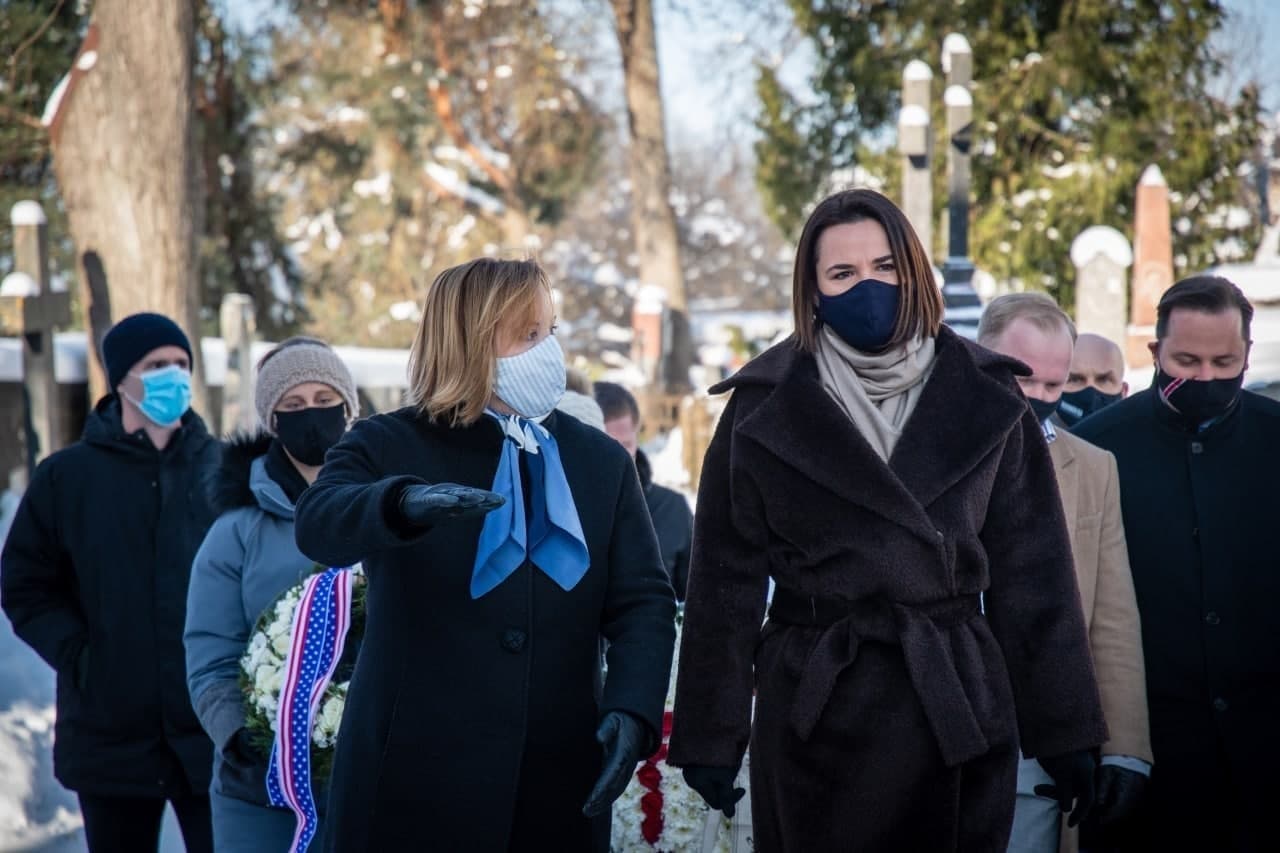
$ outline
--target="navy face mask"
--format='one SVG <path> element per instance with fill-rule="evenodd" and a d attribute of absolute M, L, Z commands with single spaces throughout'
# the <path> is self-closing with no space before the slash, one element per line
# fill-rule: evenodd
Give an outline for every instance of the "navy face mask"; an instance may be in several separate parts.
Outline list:
<path fill-rule="evenodd" d="M 1037 420 L 1042 423 L 1057 411 L 1061 402 L 1061 398 L 1051 403 L 1035 398 L 1027 397 L 1027 401 Z"/>
<path fill-rule="evenodd" d="M 1087 386 L 1081 390 L 1062 393 L 1059 409 L 1059 414 L 1065 424 L 1069 427 L 1073 427 L 1086 417 L 1103 408 L 1119 401 L 1123 395 L 1118 393 L 1114 394 L 1107 394 L 1102 392 L 1094 386 Z"/>
<path fill-rule="evenodd" d="M 1155 382 L 1162 401 L 1179 415 L 1188 427 L 1198 427 L 1226 413 L 1240 397 L 1243 381 L 1243 371 L 1235 377 L 1225 379 L 1199 380 L 1174 378 L 1158 367 Z"/>
<path fill-rule="evenodd" d="M 896 325 L 901 291 L 901 287 L 874 279 L 864 279 L 839 296 L 818 295 L 818 317 L 852 347 L 863 352 L 876 352 L 884 349 L 892 337 Z"/>

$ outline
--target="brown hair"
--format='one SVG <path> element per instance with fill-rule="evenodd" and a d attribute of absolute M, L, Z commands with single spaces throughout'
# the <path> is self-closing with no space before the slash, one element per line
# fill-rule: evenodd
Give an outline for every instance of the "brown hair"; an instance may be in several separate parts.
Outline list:
<path fill-rule="evenodd" d="M 1215 314 L 1237 308 L 1241 314 L 1243 340 L 1247 343 L 1251 342 L 1251 325 L 1254 309 L 1239 287 L 1224 277 L 1209 275 L 1198 275 L 1181 280 L 1168 289 L 1160 298 L 1157 308 L 1156 340 L 1163 340 L 1167 334 L 1170 315 L 1174 309 L 1180 308 Z"/>
<path fill-rule="evenodd" d="M 905 214 L 884 195 L 869 189 L 853 189 L 837 193 L 820 202 L 806 222 L 797 247 L 793 277 L 793 309 L 797 343 L 801 350 L 816 352 L 819 323 L 816 316 L 818 243 L 823 231 L 832 226 L 870 220 L 879 223 L 885 230 L 902 291 L 894 332 L 887 346 L 897 346 L 919 335 L 934 336 L 941 324 L 944 306 L 927 254 Z"/>
<path fill-rule="evenodd" d="M 988 304 L 982 313 L 977 332 L 978 343 L 987 346 L 999 339 L 1015 319 L 1025 319 L 1044 332 L 1051 332 L 1065 327 L 1073 341 L 1077 338 L 1077 332 L 1073 322 L 1054 300 L 1046 294 L 1037 292 L 1003 294 Z"/>
<path fill-rule="evenodd" d="M 539 295 L 550 292 L 550 285 L 542 268 L 533 260 L 506 260 L 484 257 L 445 270 L 436 277 L 425 296 L 422 317 L 411 350 L 409 361 L 409 399 L 427 419 L 461 427 L 479 420 L 493 393 L 499 332 L 537 316 Z"/>

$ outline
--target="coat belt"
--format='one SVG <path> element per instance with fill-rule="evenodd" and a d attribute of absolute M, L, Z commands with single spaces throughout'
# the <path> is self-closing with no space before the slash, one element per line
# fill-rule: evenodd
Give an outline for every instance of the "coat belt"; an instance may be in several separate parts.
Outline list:
<path fill-rule="evenodd" d="M 978 595 L 967 595 L 920 604 L 906 604 L 878 598 L 849 602 L 805 596 L 780 587 L 775 590 L 768 619 L 786 625 L 824 628 L 807 659 L 793 698 L 791 722 L 801 739 L 808 740 L 832 693 L 839 675 L 856 660 L 860 641 L 869 641 L 901 645 L 906 667 L 947 767 L 956 766 L 986 753 L 990 748 L 967 695 L 945 630 L 981 613 Z"/>

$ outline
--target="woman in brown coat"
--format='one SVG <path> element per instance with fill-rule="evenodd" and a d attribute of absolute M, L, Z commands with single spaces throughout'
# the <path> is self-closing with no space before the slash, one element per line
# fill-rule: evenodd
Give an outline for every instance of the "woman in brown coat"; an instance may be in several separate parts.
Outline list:
<path fill-rule="evenodd" d="M 1057 785 L 1051 792 L 1077 821 L 1091 804 L 1095 749 L 1106 737 L 1051 459 L 1038 424 L 1015 383 L 1025 366 L 965 341 L 941 324 L 942 304 L 925 252 L 902 212 L 879 193 L 855 189 L 828 198 L 815 209 L 800 238 L 792 286 L 797 334 L 761 355 L 712 392 L 734 390 L 705 459 L 699 495 L 669 762 L 685 768 L 686 779 L 712 806 L 731 814 L 742 791 L 731 786 L 750 738 L 752 814 L 757 851 L 1004 850 L 1012 821 L 1018 748 L 1040 760 Z M 777 584 L 763 629 L 769 579 Z"/>

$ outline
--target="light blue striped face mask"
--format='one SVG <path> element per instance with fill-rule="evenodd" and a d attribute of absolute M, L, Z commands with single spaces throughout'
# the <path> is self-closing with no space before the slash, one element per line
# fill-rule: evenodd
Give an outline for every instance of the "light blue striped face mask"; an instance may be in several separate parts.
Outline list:
<path fill-rule="evenodd" d="M 528 419 L 540 419 L 553 411 L 565 392 L 566 374 L 563 351 L 554 335 L 549 335 L 533 347 L 519 355 L 497 358 L 494 394 L 519 415 Z"/>

